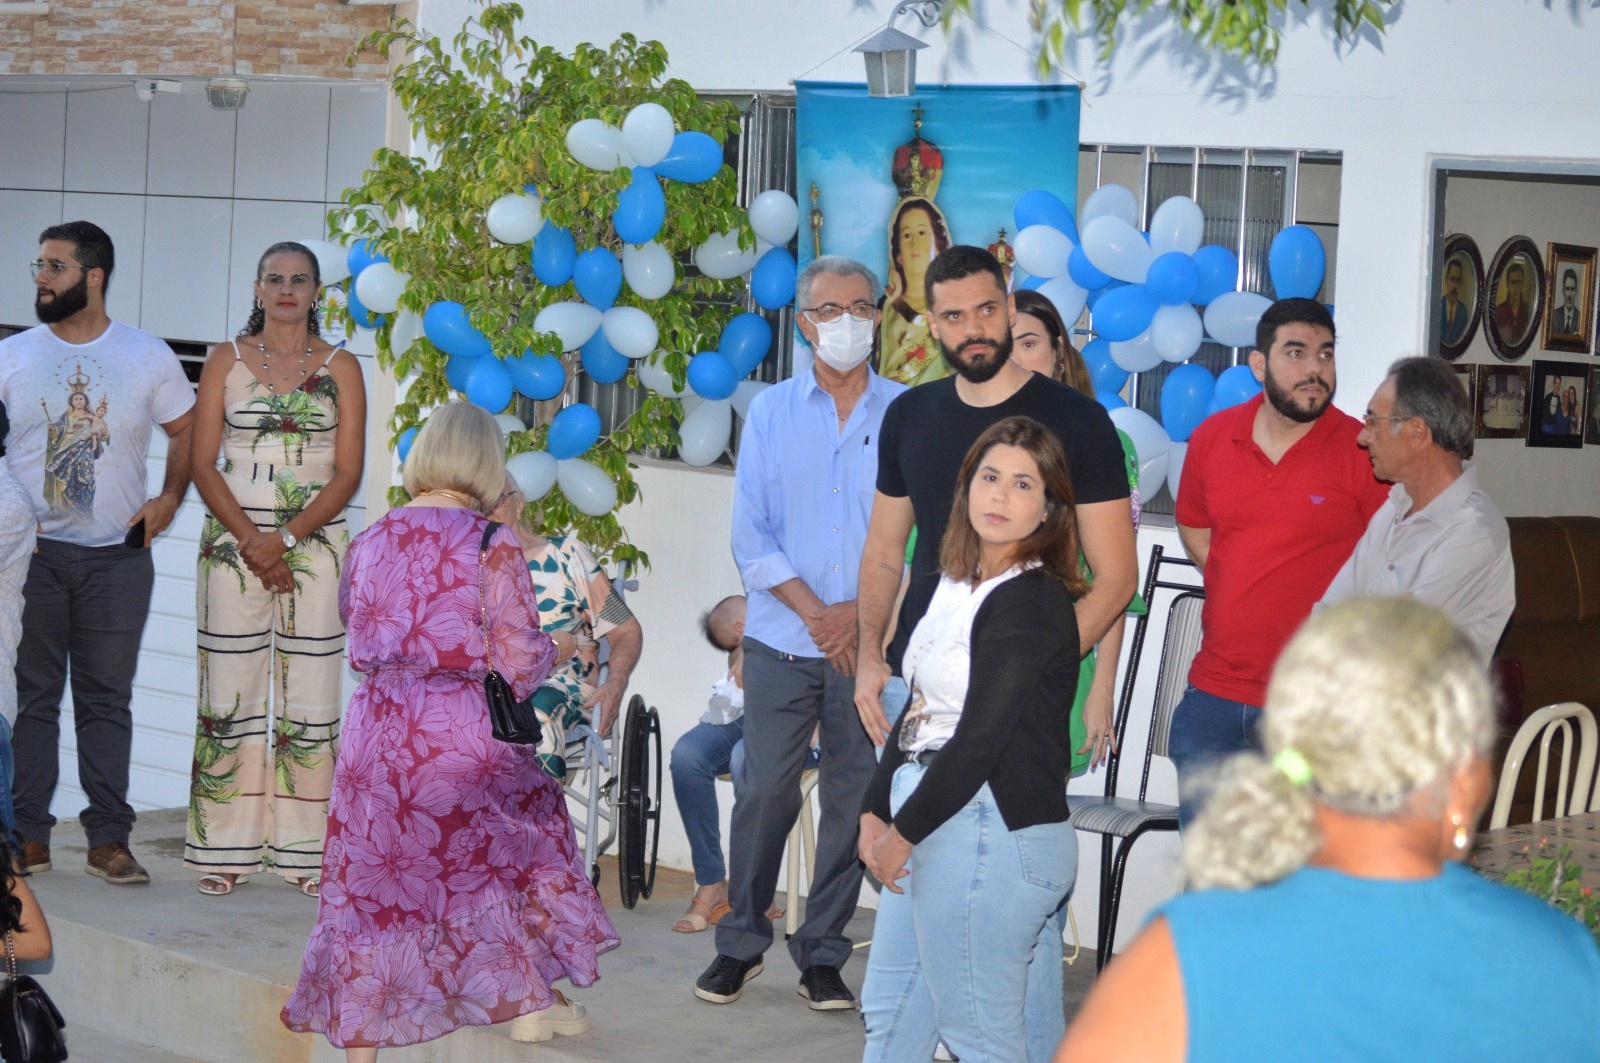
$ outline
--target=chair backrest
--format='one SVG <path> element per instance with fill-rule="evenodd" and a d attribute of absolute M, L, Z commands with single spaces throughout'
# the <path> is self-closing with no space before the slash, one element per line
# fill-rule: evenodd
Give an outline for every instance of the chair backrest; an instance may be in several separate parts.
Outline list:
<path fill-rule="evenodd" d="M 1142 594 L 1148 608 L 1135 622 L 1128 664 L 1118 704 L 1114 728 L 1117 752 L 1109 758 L 1104 793 L 1108 798 L 1117 796 L 1118 779 L 1135 687 L 1138 681 L 1145 641 L 1152 618 L 1163 613 L 1167 619 L 1157 674 L 1150 734 L 1145 750 L 1138 798 L 1146 798 L 1152 755 L 1166 756 L 1171 713 L 1186 688 L 1189 668 L 1201 642 L 1200 616 L 1204 598 L 1203 589 L 1191 582 L 1177 582 L 1170 578 L 1172 568 L 1196 569 L 1192 562 L 1181 556 L 1167 556 L 1163 547 L 1157 544 L 1152 549 Z"/>
<path fill-rule="evenodd" d="M 1168 756 L 1168 739 L 1173 711 L 1187 688 L 1189 670 L 1200 646 L 1202 634 L 1201 624 L 1204 596 L 1202 591 L 1187 591 L 1174 598 L 1169 612 L 1162 656 L 1157 676 L 1154 710 L 1150 735 L 1150 751 L 1152 755 Z"/>
<path fill-rule="evenodd" d="M 1551 743 L 1558 732 L 1562 737 L 1561 762 L 1552 814 L 1557 818 L 1588 809 L 1590 785 L 1594 780 L 1597 738 L 1596 722 L 1589 710 L 1578 702 L 1563 702 L 1543 708 L 1530 715 L 1514 736 L 1503 768 L 1489 826 L 1494 829 L 1507 826 L 1514 794 L 1525 756 L 1536 739 L 1540 742 L 1532 821 L 1544 819 L 1544 797 Z M 1571 770 L 1575 730 L 1578 744 L 1576 771 Z"/>

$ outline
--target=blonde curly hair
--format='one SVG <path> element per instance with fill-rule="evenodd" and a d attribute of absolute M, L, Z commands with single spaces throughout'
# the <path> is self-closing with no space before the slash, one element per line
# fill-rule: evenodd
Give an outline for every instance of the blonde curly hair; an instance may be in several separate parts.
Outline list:
<path fill-rule="evenodd" d="M 1472 757 L 1486 755 L 1493 740 L 1493 695 L 1488 676 L 1470 641 L 1441 611 L 1411 600 L 1374 598 L 1341 603 L 1313 616 L 1292 639 L 1277 662 L 1267 693 L 1261 733 L 1265 752 L 1240 754 L 1223 765 L 1203 812 L 1185 836 L 1185 869 L 1191 887 L 1241 889 L 1278 880 L 1303 866 L 1322 843 L 1313 818 L 1313 805 L 1386 819 L 1403 811 L 1438 812 L 1453 771 Z"/>

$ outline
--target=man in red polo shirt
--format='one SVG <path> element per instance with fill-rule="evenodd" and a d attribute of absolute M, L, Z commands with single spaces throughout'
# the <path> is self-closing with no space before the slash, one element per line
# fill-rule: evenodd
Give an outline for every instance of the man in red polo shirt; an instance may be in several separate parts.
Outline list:
<path fill-rule="evenodd" d="M 1334 322 L 1326 307 L 1311 299 L 1278 300 L 1263 314 L 1249 362 L 1265 393 L 1207 419 L 1191 437 L 1175 514 L 1183 545 L 1204 576 L 1203 642 L 1189 674 L 1189 685 L 1172 718 L 1168 751 L 1177 766 L 1187 821 L 1198 808 L 1188 789 L 1199 772 L 1234 753 L 1259 746 L 1257 731 L 1268 677 L 1278 655 L 1348 557 L 1387 493 L 1355 439 L 1363 425 L 1331 405 L 1336 386 Z"/>

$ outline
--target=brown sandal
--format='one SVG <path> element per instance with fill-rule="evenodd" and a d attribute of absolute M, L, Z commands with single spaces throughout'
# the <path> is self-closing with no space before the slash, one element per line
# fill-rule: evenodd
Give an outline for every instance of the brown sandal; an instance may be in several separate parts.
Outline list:
<path fill-rule="evenodd" d="M 716 925 L 720 919 L 731 912 L 731 905 L 725 900 L 712 907 L 696 896 L 691 900 L 689 910 L 674 923 L 672 929 L 680 933 L 695 933 L 704 931 L 709 926 Z"/>

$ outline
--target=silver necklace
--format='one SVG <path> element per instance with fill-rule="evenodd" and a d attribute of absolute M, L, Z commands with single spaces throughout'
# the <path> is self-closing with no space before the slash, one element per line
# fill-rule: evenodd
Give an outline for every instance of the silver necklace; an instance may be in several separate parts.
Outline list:
<path fill-rule="evenodd" d="M 314 349 L 308 345 L 293 372 L 298 375 L 298 380 L 302 382 L 306 379 L 308 372 L 306 365 Z M 258 341 L 257 346 L 263 356 L 261 367 L 269 381 L 272 377 L 272 372 L 270 366 L 270 356 L 264 341 Z"/>

